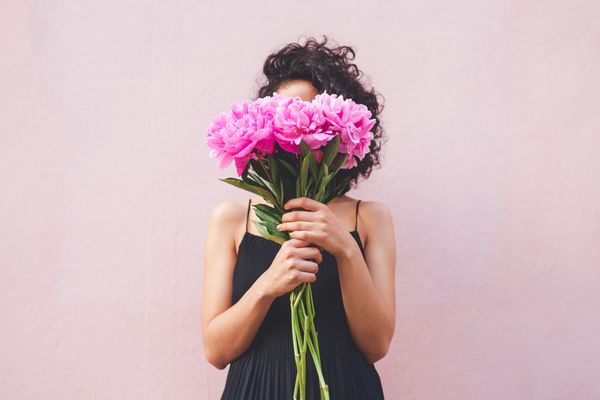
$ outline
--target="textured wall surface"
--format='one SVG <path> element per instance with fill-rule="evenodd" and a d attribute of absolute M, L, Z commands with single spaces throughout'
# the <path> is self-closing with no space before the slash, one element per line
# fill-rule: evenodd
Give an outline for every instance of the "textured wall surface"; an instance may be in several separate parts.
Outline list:
<path fill-rule="evenodd" d="M 381 167 L 350 196 L 386 202 L 393 212 L 397 234 L 397 329 L 389 355 L 376 364 L 388 399 L 443 400 L 597 400 L 600 394 L 600 173 L 600 1 L 418 1 L 242 2 L 190 1 L 146 2 L 138 0 L 6 1 L 0 3 L 0 265 L 0 391 L 2 399 L 218 399 L 228 370 L 217 370 L 204 360 L 200 333 L 200 306 L 203 270 L 203 240 L 210 210 L 219 202 L 248 196 L 216 179 L 233 174 L 233 168 L 221 173 L 203 143 L 205 128 L 215 114 L 253 95 L 264 58 L 273 50 L 303 34 L 326 34 L 357 49 L 357 63 L 387 100 L 383 118 L 389 136 Z"/>

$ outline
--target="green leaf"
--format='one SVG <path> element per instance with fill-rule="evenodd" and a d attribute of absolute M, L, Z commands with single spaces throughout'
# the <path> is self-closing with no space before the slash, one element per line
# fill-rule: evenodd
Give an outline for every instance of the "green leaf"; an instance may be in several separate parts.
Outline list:
<path fill-rule="evenodd" d="M 334 177 L 333 174 L 330 174 L 323 177 L 321 184 L 319 188 L 319 191 L 324 191 L 327 187 L 333 178 Z"/>
<path fill-rule="evenodd" d="M 339 157 L 337 157 L 330 167 L 330 171 L 334 174 L 336 174 L 341 167 L 345 164 L 348 157 L 348 154 L 346 154 L 340 153 Z"/>
<path fill-rule="evenodd" d="M 327 175 L 323 177 L 321 184 L 316 195 L 316 200 L 322 202 L 325 196 L 326 190 L 329 183 L 332 179 L 334 175 Z"/>
<path fill-rule="evenodd" d="M 266 181 L 263 179 L 258 175 L 254 173 L 249 173 L 246 180 L 244 181 L 248 181 L 257 186 L 259 186 L 263 188 L 272 192 L 271 187 L 271 186 L 268 181 Z"/>
<path fill-rule="evenodd" d="M 248 182 L 256 186 L 258 186 L 262 188 L 270 194 L 270 198 L 273 201 L 269 200 L 268 200 L 271 204 L 275 203 L 276 195 L 274 191 L 270 182 L 266 181 L 263 179 L 258 175 L 249 172 L 247 182 Z M 265 200 L 267 200 L 266 197 Z"/>
<path fill-rule="evenodd" d="M 261 187 L 239 179 L 235 178 L 219 178 L 219 180 L 232 185 L 238 188 L 257 194 L 263 198 L 267 201 L 271 203 L 275 202 L 275 199 L 273 198 L 273 194 L 269 191 Z"/>
<path fill-rule="evenodd" d="M 274 154 L 269 154 L 268 158 L 272 181 L 273 185 L 274 184 L 278 183 L 279 179 L 279 170 L 276 158 L 272 155 Z"/>
<path fill-rule="evenodd" d="M 281 223 L 281 218 L 278 211 L 272 207 L 265 204 L 254 204 L 255 213 L 262 221 L 267 221 L 276 226 Z"/>
<path fill-rule="evenodd" d="M 303 158 L 304 159 L 309 158 L 310 162 L 309 166 L 311 174 L 313 175 L 314 179 L 318 179 L 318 164 L 314 155 L 309 147 L 302 138 L 300 145 Z"/>
<path fill-rule="evenodd" d="M 287 161 L 282 158 L 280 158 L 279 161 L 284 168 L 290 176 L 297 177 L 298 173 L 298 169 L 294 167 Z"/>
<path fill-rule="evenodd" d="M 315 180 L 319 179 L 318 178 L 319 172 L 318 164 L 315 157 L 313 156 L 312 151 L 308 157 L 309 159 L 309 168 L 312 175 Z"/>
<path fill-rule="evenodd" d="M 331 190 L 327 192 L 323 202 L 326 204 L 331 200 L 336 197 L 345 189 L 349 182 L 352 176 L 348 176 L 343 179 Z"/>
<path fill-rule="evenodd" d="M 300 148 L 303 158 L 308 156 L 309 154 L 313 154 L 312 153 L 309 147 L 303 139 L 301 139 L 300 144 Z"/>
<path fill-rule="evenodd" d="M 281 184 L 278 163 L 276 157 L 273 156 L 273 154 L 269 154 L 268 158 L 269 162 L 269 166 L 271 174 L 273 191 L 277 200 L 277 204 L 280 205 L 282 204 L 283 191 L 281 189 Z"/>
<path fill-rule="evenodd" d="M 288 198 L 287 196 L 286 196 L 284 183 L 283 180 L 280 180 L 280 186 L 279 190 L 281 194 L 280 202 L 279 204 L 283 209 L 283 203 L 284 205 Z"/>
<path fill-rule="evenodd" d="M 321 163 L 321 167 L 319 170 L 319 178 L 318 178 L 316 183 L 316 187 L 320 187 L 321 182 L 322 178 L 328 174 L 328 169 L 327 164 L 323 163 L 322 165 Z"/>
<path fill-rule="evenodd" d="M 324 151 L 324 155 L 321 163 L 326 165 L 331 166 L 331 163 L 334 159 L 338 152 L 340 140 L 340 136 L 336 135 L 333 139 L 331 139 L 325 147 Z"/>
<path fill-rule="evenodd" d="M 300 176 L 300 184 L 301 196 L 304 196 L 306 192 L 308 180 L 308 170 L 310 161 L 308 157 L 307 157 L 303 159 Z"/>
<path fill-rule="evenodd" d="M 282 244 L 287 240 L 283 238 L 275 235 L 270 234 L 268 230 L 263 226 L 260 224 L 254 224 L 261 235 L 261 236 L 269 240 L 271 240 L 277 243 Z"/>
<path fill-rule="evenodd" d="M 299 176 L 296 180 L 295 197 L 296 198 L 301 197 L 301 180 Z"/>
<path fill-rule="evenodd" d="M 245 168 L 241 176 L 242 181 L 243 180 L 246 180 L 248 174 L 250 169 L 250 163 L 248 163 Z"/>
<path fill-rule="evenodd" d="M 258 160 L 254 159 L 251 158 L 250 161 L 249 161 L 255 173 L 259 175 L 262 178 L 267 181 L 269 180 L 268 174 L 266 172 L 263 167 Z"/>

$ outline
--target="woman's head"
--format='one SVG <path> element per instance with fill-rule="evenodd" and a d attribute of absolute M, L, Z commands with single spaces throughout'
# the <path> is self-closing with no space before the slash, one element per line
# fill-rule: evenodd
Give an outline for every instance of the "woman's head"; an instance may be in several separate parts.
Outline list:
<path fill-rule="evenodd" d="M 368 178 L 373 168 L 380 165 L 379 153 L 384 132 L 379 115 L 383 110 L 383 105 L 376 99 L 379 94 L 372 89 L 367 91 L 359 79 L 364 75 L 355 64 L 351 63 L 355 56 L 355 50 L 349 46 L 326 46 L 328 38 L 324 36 L 323 42 L 319 42 L 313 38 L 308 38 L 304 44 L 296 43 L 289 43 L 279 50 L 269 55 L 264 63 L 263 70 L 266 81 L 258 90 L 258 97 L 272 96 L 273 92 L 277 92 L 287 97 L 298 96 L 307 101 L 311 101 L 316 95 L 325 91 L 330 94 L 335 94 L 351 99 L 357 103 L 364 104 L 371 112 L 373 117 L 376 121 L 373 127 L 374 138 L 371 142 L 369 151 L 356 167 L 346 170 L 340 170 L 335 179 L 340 181 L 346 177 L 350 176 L 351 186 L 356 186 L 359 175 Z"/>
<path fill-rule="evenodd" d="M 275 89 L 278 93 L 285 97 L 292 97 L 297 96 L 301 98 L 305 101 L 312 101 L 315 96 L 319 94 L 319 92 L 311 82 L 306 80 L 296 79 L 291 79 L 283 82 Z"/>

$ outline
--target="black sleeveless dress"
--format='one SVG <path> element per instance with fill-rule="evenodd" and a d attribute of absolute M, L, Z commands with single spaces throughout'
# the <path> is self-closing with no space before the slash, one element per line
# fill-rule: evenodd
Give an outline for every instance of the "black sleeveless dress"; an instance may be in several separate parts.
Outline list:
<path fill-rule="evenodd" d="M 317 280 L 311 285 L 315 307 L 315 325 L 318 336 L 323 374 L 328 385 L 331 400 L 375 400 L 384 399 L 380 378 L 373 364 L 369 363 L 356 346 L 351 336 L 344 309 L 336 259 L 331 253 L 322 250 L 323 260 L 317 273 Z M 241 355 L 230 363 L 226 381 L 221 400 L 292 400 L 296 371 L 293 354 L 289 299 L 289 292 L 274 300 L 249 348 Z M 271 264 L 281 245 L 249 232 L 247 228 L 247 217 L 245 234 L 239 246 L 233 278 L 232 300 L 235 304 Z M 311 355 L 307 349 L 306 362 L 306 400 L 320 400 L 319 382 Z M 355 231 L 350 232 L 357 242 L 364 257 L 364 248 L 356 228 L 359 200 L 356 205 Z M 249 215 L 251 198 L 247 206 Z"/>

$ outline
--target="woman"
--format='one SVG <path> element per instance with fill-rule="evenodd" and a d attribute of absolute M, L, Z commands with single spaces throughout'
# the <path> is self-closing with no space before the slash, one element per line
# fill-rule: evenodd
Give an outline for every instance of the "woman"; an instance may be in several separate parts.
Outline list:
<path fill-rule="evenodd" d="M 255 227 L 252 206 L 264 202 L 258 195 L 246 201 L 232 201 L 219 204 L 213 209 L 205 243 L 205 274 L 202 311 L 204 352 L 208 361 L 220 370 L 230 365 L 221 399 L 246 400 L 250 399 L 273 400 L 292 399 L 296 373 L 293 355 L 289 302 L 289 293 L 302 282 L 312 282 L 316 329 L 318 333 L 323 374 L 332 400 L 383 399 L 381 381 L 373 364 L 386 355 L 394 331 L 395 319 L 395 238 L 392 217 L 387 207 L 382 202 L 354 200 L 344 192 L 326 205 L 307 198 L 290 199 L 285 209 L 304 209 L 285 213 L 278 229 L 291 232 L 292 238 L 281 245 L 260 236 Z M 376 119 L 370 151 L 355 168 L 340 171 L 338 180 L 350 174 L 355 185 L 359 176 L 368 177 L 373 167 L 379 164 L 380 140 L 383 134 L 378 115 L 381 111 L 375 94 L 365 90 L 359 81 L 361 71 L 348 61 L 354 58 L 353 48 L 345 46 L 327 48 L 325 36 L 321 44 L 310 37 L 304 46 L 292 43 L 267 58 L 263 70 L 268 82 L 259 89 L 257 98 L 271 95 L 275 90 L 286 97 L 299 96 L 308 102 L 325 90 L 366 105 Z M 311 356 L 307 353 L 306 399 L 320 399 L 318 379 Z"/>

